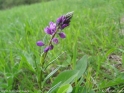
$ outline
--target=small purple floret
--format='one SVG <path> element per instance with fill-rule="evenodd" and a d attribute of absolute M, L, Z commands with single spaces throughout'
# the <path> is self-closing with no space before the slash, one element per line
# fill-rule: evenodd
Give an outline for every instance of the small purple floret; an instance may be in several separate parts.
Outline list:
<path fill-rule="evenodd" d="M 41 41 L 37 41 L 37 46 L 44 46 L 44 43 Z"/>
<path fill-rule="evenodd" d="M 52 45 L 50 45 L 49 48 L 49 50 L 52 50 L 54 46 Z"/>
<path fill-rule="evenodd" d="M 61 38 L 65 38 L 66 36 L 64 32 L 60 32 L 59 35 Z"/>
<path fill-rule="evenodd" d="M 56 30 L 56 24 L 52 22 L 50 22 L 49 25 L 50 26 L 48 26 L 44 29 L 45 33 L 52 35 Z"/>
<path fill-rule="evenodd" d="M 63 16 L 59 17 L 56 21 L 57 24 L 59 25 L 63 24 L 63 23 L 65 19 L 65 18 L 66 17 Z"/>
<path fill-rule="evenodd" d="M 48 52 L 49 50 L 49 46 L 47 46 L 44 50 L 44 52 Z"/>
<path fill-rule="evenodd" d="M 67 20 L 66 17 L 62 16 L 61 17 L 57 19 L 57 24 L 60 25 L 60 29 L 64 29 L 65 27 L 69 26 L 70 20 Z"/>
<path fill-rule="evenodd" d="M 56 24 L 52 22 L 49 23 L 50 28 L 54 33 L 56 29 Z"/>
<path fill-rule="evenodd" d="M 55 47 L 52 45 L 48 46 L 44 49 L 44 52 L 48 52 L 48 51 L 53 49 Z"/>
<path fill-rule="evenodd" d="M 68 26 L 70 25 L 68 24 L 63 24 L 61 27 L 61 29 L 63 29 Z"/>
<path fill-rule="evenodd" d="M 56 44 L 58 44 L 58 39 L 57 38 L 53 38 L 52 41 Z"/>
<path fill-rule="evenodd" d="M 52 30 L 51 32 L 50 26 L 49 28 L 48 26 L 44 29 L 45 33 L 52 35 Z"/>

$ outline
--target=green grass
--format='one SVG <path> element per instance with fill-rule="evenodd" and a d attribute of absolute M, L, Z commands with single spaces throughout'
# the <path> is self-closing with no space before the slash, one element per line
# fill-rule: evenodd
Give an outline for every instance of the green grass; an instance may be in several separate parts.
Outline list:
<path fill-rule="evenodd" d="M 39 64 L 40 59 L 40 54 L 44 49 L 36 46 L 36 42 L 39 40 L 43 40 L 45 36 L 44 29 L 48 24 L 50 20 L 55 22 L 56 18 L 70 11 L 74 11 L 73 17 L 71 21 L 71 25 L 63 31 L 66 33 L 66 39 L 59 40 L 59 44 L 55 46 L 53 51 L 48 52 L 47 63 L 53 60 L 60 55 L 62 55 L 47 69 L 47 74 L 51 72 L 51 70 L 56 68 L 60 65 L 64 65 L 66 67 L 62 67 L 58 71 L 60 74 L 65 68 L 70 69 L 66 66 L 68 62 L 73 70 L 76 65 L 76 61 L 80 59 L 82 56 L 87 55 L 88 57 L 88 67 L 83 78 L 79 83 L 76 83 L 75 87 L 84 87 L 87 91 L 90 90 L 101 93 L 101 91 L 107 92 L 107 88 L 110 91 L 114 91 L 117 93 L 124 92 L 124 70 L 124 53 L 124 34 L 120 32 L 124 27 L 124 22 L 121 22 L 124 17 L 124 0 L 56 0 L 48 2 L 43 2 L 38 4 L 34 4 L 29 6 L 21 6 L 6 10 L 1 10 L 0 13 L 0 73 L 0 90 L 30 90 L 28 91 L 39 93 L 37 81 L 37 77 L 34 75 L 39 73 L 35 72 L 36 64 Z M 120 60 L 121 64 L 117 67 L 118 61 L 114 60 L 110 60 L 107 58 L 111 55 L 119 56 L 123 60 Z M 50 84 L 48 81 L 45 85 L 44 92 L 48 91 L 49 87 L 51 87 L 51 82 L 53 82 L 55 77 L 50 77 Z M 83 85 L 81 86 L 78 84 L 81 83 L 81 85 L 83 81 Z M 46 41 L 50 38 L 47 36 Z M 63 54 L 61 53 L 66 52 Z"/>

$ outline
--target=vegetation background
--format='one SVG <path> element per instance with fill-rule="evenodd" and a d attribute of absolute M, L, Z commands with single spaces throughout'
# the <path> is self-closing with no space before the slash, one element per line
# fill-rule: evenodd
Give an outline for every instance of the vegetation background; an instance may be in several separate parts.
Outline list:
<path fill-rule="evenodd" d="M 49 0 L 0 0 L 0 9 L 2 9 L 11 8 L 11 7 L 20 5 L 29 4 L 36 3 L 44 1 L 51 1 Z"/>
<path fill-rule="evenodd" d="M 73 88 L 73 93 L 81 93 L 79 89 L 83 89 L 84 93 L 94 93 L 94 92 L 98 93 L 105 92 L 103 93 L 110 92 L 119 93 L 124 92 L 124 0 L 51 0 L 48 2 L 41 2 L 38 0 L 0 0 L 0 8 L 3 10 L 0 10 L 0 90 L 27 90 L 33 93 L 41 93 L 38 87 L 37 80 L 36 63 L 39 64 L 40 60 L 40 54 L 43 50 L 44 47 L 39 47 L 35 45 L 38 40 L 42 40 L 46 37 L 45 41 L 49 40 L 49 36 L 44 33 L 44 29 L 49 23 L 51 21 L 55 22 L 56 19 L 63 14 L 66 14 L 67 12 L 74 11 L 74 14 L 70 26 L 63 30 L 66 34 L 65 40 L 59 39 L 59 44 L 55 46 L 53 50 L 48 53 L 47 60 L 47 64 L 55 59 L 56 59 L 54 63 L 47 69 L 46 76 L 53 71 L 57 71 L 46 81 L 44 89 L 42 92 L 45 93 L 52 87 L 52 84 L 57 76 L 64 71 L 68 69 L 74 69 L 77 63 L 76 63 L 82 56 L 87 55 L 88 57 L 88 65 L 87 69 L 85 73 L 80 80 L 80 82 L 76 82 L 72 84 Z M 30 4 L 31 5 L 24 5 L 26 3 Z M 32 4 L 34 2 L 40 2 L 38 3 Z M 10 7 L 14 7 L 10 9 Z M 19 5 L 21 6 L 14 6 Z"/>

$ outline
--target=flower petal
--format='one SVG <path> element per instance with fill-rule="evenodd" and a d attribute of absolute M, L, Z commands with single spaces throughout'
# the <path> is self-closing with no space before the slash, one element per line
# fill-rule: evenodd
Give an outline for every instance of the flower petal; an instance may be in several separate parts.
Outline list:
<path fill-rule="evenodd" d="M 61 27 L 61 29 L 63 29 L 68 26 L 70 25 L 68 24 L 63 24 Z"/>
<path fill-rule="evenodd" d="M 56 24 L 52 22 L 50 22 L 49 25 L 51 30 L 55 30 L 56 26 Z"/>
<path fill-rule="evenodd" d="M 44 30 L 45 32 L 46 33 L 52 35 L 51 29 L 47 26 Z"/>

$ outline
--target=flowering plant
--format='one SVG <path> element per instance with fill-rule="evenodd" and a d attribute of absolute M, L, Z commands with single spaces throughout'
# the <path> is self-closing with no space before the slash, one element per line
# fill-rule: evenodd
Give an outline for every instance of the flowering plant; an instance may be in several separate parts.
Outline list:
<path fill-rule="evenodd" d="M 52 22 L 49 23 L 49 27 L 48 25 L 44 30 L 45 33 L 50 35 L 51 37 L 51 38 L 48 44 L 45 48 L 44 51 L 41 56 L 40 59 L 41 69 L 42 67 L 41 72 L 39 78 L 39 86 L 41 89 L 41 84 L 43 72 L 44 65 L 45 61 L 48 51 L 52 50 L 54 48 L 54 44 L 58 44 L 59 42 L 58 38 L 56 38 L 56 34 L 57 35 L 61 36 L 59 37 L 63 39 L 64 38 L 66 38 L 66 35 L 63 31 L 63 29 L 70 25 L 70 21 L 73 15 L 73 12 L 70 12 L 68 13 L 64 15 L 63 15 L 56 20 L 56 23 Z M 37 46 L 41 46 L 39 47 L 43 46 L 47 45 L 46 44 L 45 45 L 43 41 L 37 41 Z"/>

